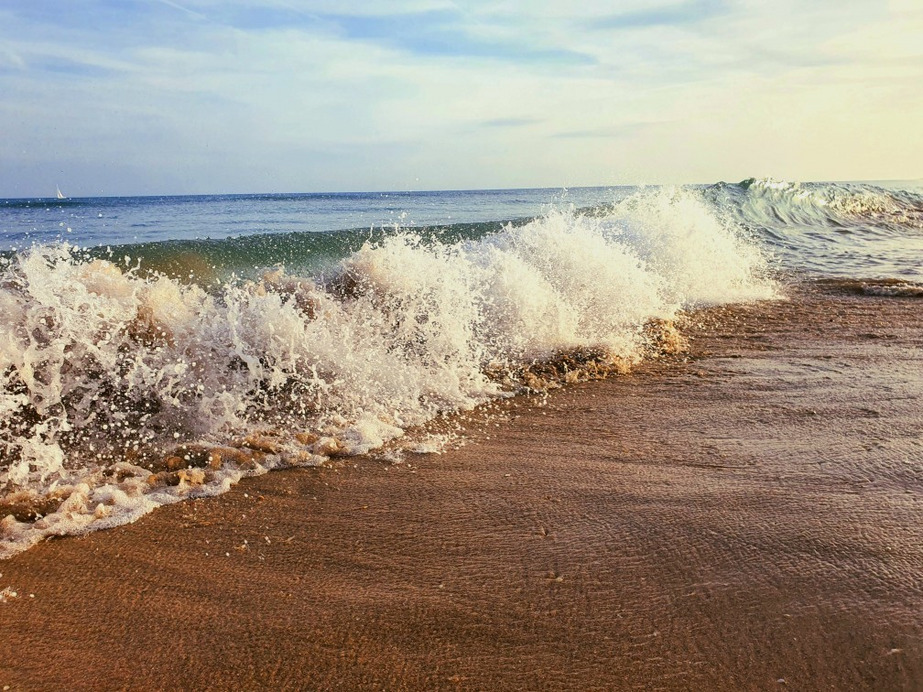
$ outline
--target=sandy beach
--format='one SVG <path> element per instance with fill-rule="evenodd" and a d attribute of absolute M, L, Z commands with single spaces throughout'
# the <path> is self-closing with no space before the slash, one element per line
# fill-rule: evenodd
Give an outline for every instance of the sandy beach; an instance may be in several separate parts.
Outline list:
<path fill-rule="evenodd" d="M 792 300 L 697 314 L 688 357 L 645 365 L 629 376 L 571 386 L 544 397 L 521 397 L 470 417 L 465 445 L 441 455 L 411 455 L 398 464 L 369 458 L 344 459 L 331 468 L 283 471 L 244 481 L 223 497 L 167 506 L 131 525 L 82 537 L 50 540 L 0 565 L 0 688 L 7 690 L 183 689 L 765 689 L 910 690 L 923 688 L 923 315 L 919 299 L 856 296 L 849 285 L 796 289 Z"/>

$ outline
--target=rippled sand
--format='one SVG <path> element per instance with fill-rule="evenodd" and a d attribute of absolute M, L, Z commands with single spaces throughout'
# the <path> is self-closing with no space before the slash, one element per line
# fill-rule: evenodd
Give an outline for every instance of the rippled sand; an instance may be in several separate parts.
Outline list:
<path fill-rule="evenodd" d="M 245 481 L 221 498 L 168 506 L 128 527 L 45 543 L 0 565 L 0 685 L 17 689 L 211 688 L 216 689 L 922 689 L 923 676 L 923 302 L 916 298 L 863 295 L 855 286 L 831 284 L 796 290 L 792 301 L 700 313 L 689 360 L 653 363 L 629 376 L 569 387 L 546 398 L 508 402 L 468 423 L 468 444 L 441 456 L 412 456 L 395 465 L 372 459 L 344 460 L 336 468 L 280 472 Z"/>

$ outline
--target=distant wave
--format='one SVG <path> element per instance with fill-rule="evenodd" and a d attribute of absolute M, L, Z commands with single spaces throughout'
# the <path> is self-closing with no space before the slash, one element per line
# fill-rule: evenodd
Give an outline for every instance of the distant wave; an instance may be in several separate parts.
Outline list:
<path fill-rule="evenodd" d="M 777 181 L 770 179 L 749 179 L 736 184 L 720 183 L 704 188 L 702 193 L 716 211 L 734 223 L 757 234 L 776 253 L 782 265 L 822 275 L 848 277 L 892 277 L 918 280 L 923 279 L 923 266 L 920 261 L 923 251 L 923 194 L 916 191 L 885 188 L 874 184 L 854 183 L 809 183 Z"/>
<path fill-rule="evenodd" d="M 910 191 L 892 190 L 870 184 L 856 183 L 802 183 L 750 178 L 735 185 L 720 183 L 712 188 L 712 197 L 729 207 L 739 209 L 742 217 L 769 225 L 780 223 L 818 227 L 848 228 L 862 223 L 867 227 L 897 229 L 923 229 L 923 195 Z"/>

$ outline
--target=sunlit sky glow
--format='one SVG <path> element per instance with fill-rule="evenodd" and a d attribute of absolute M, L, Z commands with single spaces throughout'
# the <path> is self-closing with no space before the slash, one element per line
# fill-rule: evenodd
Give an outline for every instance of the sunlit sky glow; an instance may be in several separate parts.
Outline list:
<path fill-rule="evenodd" d="M 700 182 L 768 176 L 791 180 L 909 179 L 923 176 L 923 3 L 918 0 L 758 0 L 502 0 L 455 2 L 448 0 L 8 0 L 0 6 L 0 197 L 48 196 L 57 184 L 71 196 L 521 187 Z"/>

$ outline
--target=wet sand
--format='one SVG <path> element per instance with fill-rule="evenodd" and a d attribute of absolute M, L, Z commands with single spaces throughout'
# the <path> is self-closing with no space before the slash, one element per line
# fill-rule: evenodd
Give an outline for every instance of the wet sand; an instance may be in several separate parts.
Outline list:
<path fill-rule="evenodd" d="M 689 359 L 651 364 L 626 377 L 569 387 L 546 397 L 508 402 L 468 424 L 468 444 L 441 456 L 414 455 L 395 465 L 372 459 L 348 459 L 334 468 L 278 472 L 243 482 L 226 496 L 165 507 L 130 526 L 77 538 L 55 539 L 0 564 L 0 586 L 18 594 L 0 603 L 0 688 L 13 690 L 90 689 L 923 689 L 923 300 L 855 296 L 837 287 L 809 291 L 792 301 L 700 314 Z"/>

